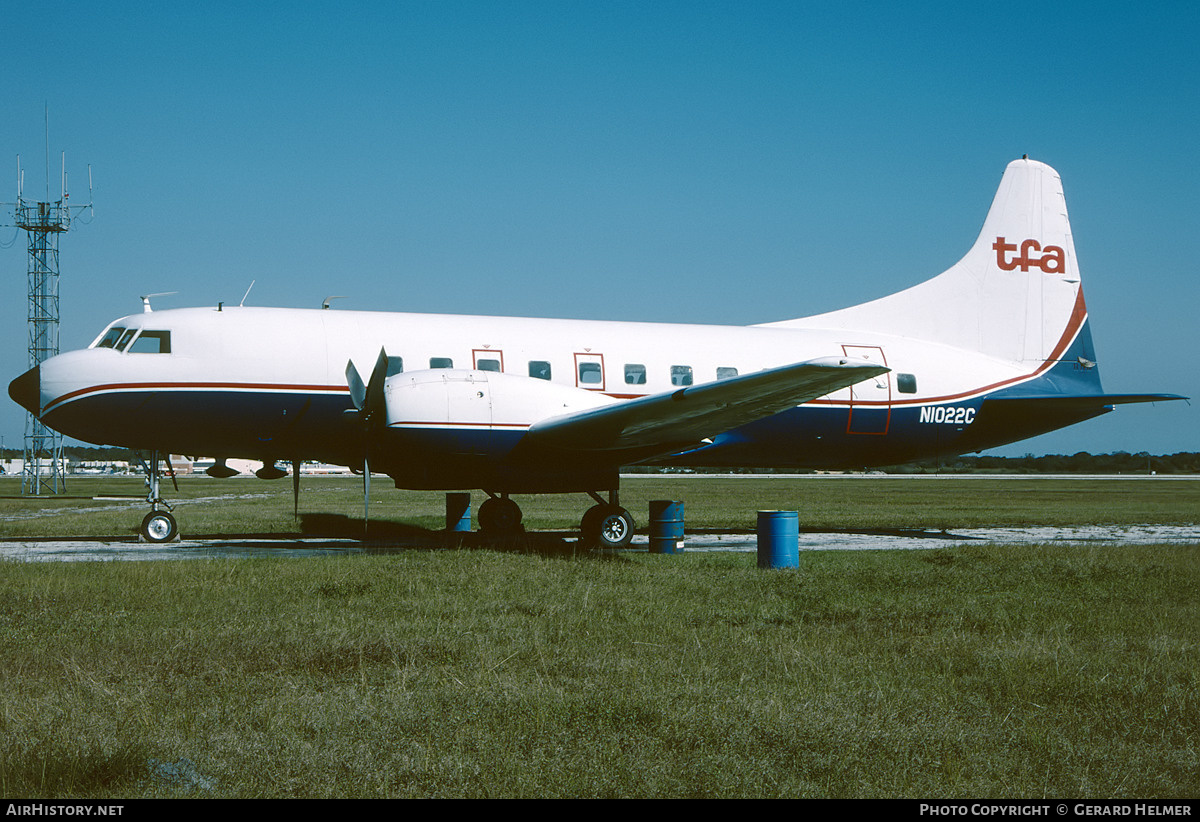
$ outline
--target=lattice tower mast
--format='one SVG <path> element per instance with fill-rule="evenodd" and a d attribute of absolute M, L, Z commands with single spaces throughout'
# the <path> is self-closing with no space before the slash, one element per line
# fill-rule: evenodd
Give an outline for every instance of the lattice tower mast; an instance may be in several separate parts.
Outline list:
<path fill-rule="evenodd" d="M 28 248 L 27 287 L 28 365 L 31 369 L 59 352 L 59 237 L 71 228 L 73 213 L 91 209 L 91 174 L 89 165 L 89 204 L 72 207 L 69 203 L 64 152 L 61 197 L 56 201 L 50 201 L 48 191 L 45 201 L 30 202 L 23 197 L 23 174 L 18 156 L 18 194 L 14 209 L 15 225 L 27 232 Z M 26 417 L 22 477 L 22 494 L 60 493 L 66 490 L 62 435 L 45 425 L 30 412 Z"/>

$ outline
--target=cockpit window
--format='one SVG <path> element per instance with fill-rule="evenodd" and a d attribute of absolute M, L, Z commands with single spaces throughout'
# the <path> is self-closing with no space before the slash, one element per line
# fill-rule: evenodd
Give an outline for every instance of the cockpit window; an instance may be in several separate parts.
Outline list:
<path fill-rule="evenodd" d="M 133 343 L 128 349 L 130 353 L 171 353 L 170 332 L 163 330 L 143 330 Z"/>
<path fill-rule="evenodd" d="M 125 349 L 136 334 L 138 329 L 132 328 L 124 331 L 120 339 L 115 346 L 116 349 L 123 352 Z"/>
<path fill-rule="evenodd" d="M 108 330 L 96 345 L 97 348 L 113 348 L 117 343 L 125 330 L 123 327 L 113 327 Z"/>

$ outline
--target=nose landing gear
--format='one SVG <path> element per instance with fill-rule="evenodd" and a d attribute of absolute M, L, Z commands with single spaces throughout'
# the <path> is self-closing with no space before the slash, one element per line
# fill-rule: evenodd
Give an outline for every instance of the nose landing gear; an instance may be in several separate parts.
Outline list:
<path fill-rule="evenodd" d="M 144 518 L 139 529 L 140 536 L 144 541 L 152 543 L 166 543 L 178 538 L 178 528 L 177 523 L 171 512 L 174 508 L 161 497 L 160 488 L 161 473 L 159 467 L 159 453 L 152 450 L 149 462 L 139 459 L 146 474 L 146 484 L 149 490 L 146 498 L 152 509 Z M 177 493 L 178 484 L 168 456 L 167 467 Z"/>

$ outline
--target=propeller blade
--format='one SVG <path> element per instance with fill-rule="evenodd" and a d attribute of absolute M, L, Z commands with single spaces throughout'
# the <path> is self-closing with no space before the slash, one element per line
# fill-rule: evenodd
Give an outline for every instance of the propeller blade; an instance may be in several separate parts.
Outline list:
<path fill-rule="evenodd" d="M 389 357 L 382 346 L 366 385 L 351 361 L 346 366 L 347 383 L 360 421 L 365 429 L 363 465 L 364 532 L 369 528 L 370 469 L 369 454 L 371 440 L 386 423 L 386 383 L 388 378 L 403 371 L 403 360 L 399 357 Z"/>
<path fill-rule="evenodd" d="M 369 377 L 365 385 L 352 360 L 348 362 L 346 368 L 347 383 L 354 406 L 361 412 L 365 422 L 380 419 L 385 408 L 385 385 L 387 378 L 403 371 L 403 359 L 399 357 L 389 357 L 382 347 Z"/>
<path fill-rule="evenodd" d="M 291 462 L 293 478 L 294 512 L 294 517 L 298 519 L 298 503 L 300 491 L 300 467 L 301 461 L 294 458 Z"/>
<path fill-rule="evenodd" d="M 387 376 L 388 359 L 385 351 L 382 347 L 370 375 L 366 390 L 366 403 L 369 410 L 375 404 L 381 402 L 383 398 L 384 382 Z"/>
<path fill-rule="evenodd" d="M 364 454 L 363 467 L 364 508 L 364 532 L 368 530 L 369 518 L 370 482 L 370 470 L 368 458 Z"/>
<path fill-rule="evenodd" d="M 370 419 L 377 421 L 383 419 L 386 404 L 385 385 L 387 379 L 403 370 L 403 358 L 388 356 L 385 349 L 381 347 L 380 351 L 365 390 L 364 409 Z"/>
<path fill-rule="evenodd" d="M 356 409 L 361 411 L 364 407 L 366 394 L 366 387 L 352 361 L 348 361 L 346 368 L 346 377 L 352 401 Z"/>

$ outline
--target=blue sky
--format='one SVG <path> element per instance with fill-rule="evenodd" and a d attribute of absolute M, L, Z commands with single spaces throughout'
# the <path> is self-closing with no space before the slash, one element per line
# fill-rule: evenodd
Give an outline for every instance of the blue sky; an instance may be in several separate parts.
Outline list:
<path fill-rule="evenodd" d="M 61 151 L 66 151 L 72 202 L 87 201 L 87 164 L 94 170 L 96 217 L 78 223 L 60 242 L 62 350 L 85 346 L 110 319 L 140 310 L 139 293 L 179 291 L 156 302 L 161 307 L 238 302 L 254 280 L 247 304 L 316 307 L 330 294 L 347 295 L 340 308 L 748 324 L 823 312 L 897 291 L 949 267 L 973 242 L 1007 161 L 1025 154 L 1054 166 L 1063 176 L 1105 388 L 1113 392 L 1166 391 L 1200 398 L 1200 367 L 1194 354 L 1200 248 L 1200 12 L 1195 4 L 1008 3 L 600 2 L 79 3 L 9 5 L 0 26 L 6 90 L 0 101 L 0 202 L 16 199 L 16 156 L 21 154 L 27 199 L 40 199 L 46 180 L 45 108 L 49 105 L 51 199 L 57 198 Z M 1200 451 L 1200 418 L 1194 405 L 1136 406 L 999 452 Z M 0 227 L 0 266 L 9 296 L 0 300 L 0 375 L 5 383 L 25 369 L 25 235 Z M 0 431 L 10 448 L 22 441 L 23 411 L 3 397 Z"/>

